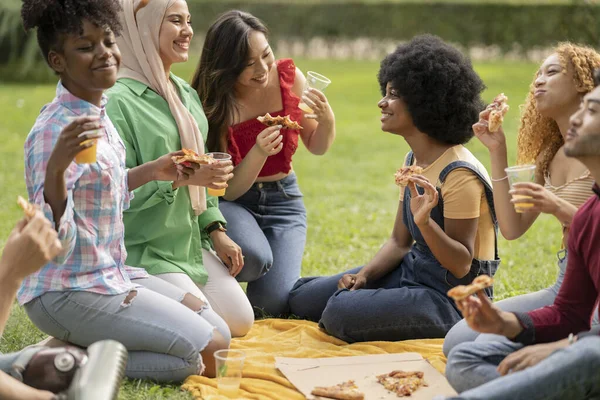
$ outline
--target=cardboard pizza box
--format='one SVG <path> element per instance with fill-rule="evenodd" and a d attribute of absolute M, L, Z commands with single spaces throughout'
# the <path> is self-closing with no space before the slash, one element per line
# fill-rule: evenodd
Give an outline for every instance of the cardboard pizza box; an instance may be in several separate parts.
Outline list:
<path fill-rule="evenodd" d="M 395 393 L 388 392 L 376 379 L 377 375 L 388 373 L 394 370 L 415 371 L 424 371 L 424 379 L 428 386 L 419 388 L 410 398 L 414 400 L 429 400 L 438 395 L 451 396 L 456 394 L 443 375 L 438 372 L 433 366 L 418 353 L 398 353 L 377 355 L 310 359 L 304 358 L 292 358 L 276 357 L 276 366 L 295 387 L 308 399 L 326 399 L 310 394 L 315 386 L 332 386 L 350 380 L 354 380 L 359 389 L 365 394 L 365 400 L 385 400 L 398 399 Z"/>

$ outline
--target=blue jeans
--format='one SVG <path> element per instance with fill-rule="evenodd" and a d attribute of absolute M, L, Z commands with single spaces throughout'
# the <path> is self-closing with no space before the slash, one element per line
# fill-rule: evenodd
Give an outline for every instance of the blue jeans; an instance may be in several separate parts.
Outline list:
<path fill-rule="evenodd" d="M 116 340 L 124 345 L 130 353 L 126 369 L 126 376 L 133 379 L 153 379 L 161 382 L 182 381 L 190 375 L 200 373 L 203 365 L 200 353 L 212 339 L 214 328 L 227 339 L 231 338 L 227 325 L 211 308 L 204 308 L 196 313 L 181 303 L 187 292 L 158 278 L 152 276 L 145 279 L 139 279 L 132 281 L 143 286 L 136 289 L 137 293 L 128 304 L 124 301 L 129 293 L 117 295 L 103 295 L 84 291 L 48 292 L 24 305 L 29 317 L 36 326 L 45 333 L 63 341 L 86 347 L 97 341 L 108 339 Z"/>
<path fill-rule="evenodd" d="M 600 337 L 592 336 L 580 339 L 572 345 L 556 351 L 533 367 L 503 376 L 499 375 L 496 368 L 504 358 L 522 346 L 507 342 L 464 343 L 454 348 L 450 354 L 446 369 L 446 376 L 451 385 L 461 394 L 453 399 L 519 400 L 517 399 L 529 400 L 600 399 Z"/>
<path fill-rule="evenodd" d="M 365 288 L 354 291 L 336 289 L 339 279 L 346 273 L 357 273 L 361 267 L 350 270 L 334 276 L 301 278 L 296 284 L 290 294 L 290 312 L 301 317 L 320 322 L 320 326 L 330 334 L 347 342 L 376 341 L 392 341 L 422 338 L 441 338 L 462 317 L 450 299 L 443 294 L 429 286 L 415 282 L 414 268 L 427 268 L 423 265 L 415 266 L 415 250 L 411 250 L 397 268 L 379 280 L 368 283 Z"/>
<path fill-rule="evenodd" d="M 554 285 L 536 292 L 509 298 L 495 303 L 501 310 L 512 312 L 526 312 L 530 311 L 553 304 L 564 278 L 567 264 L 567 257 L 565 251 L 561 251 L 557 254 L 559 273 L 557 279 Z M 443 346 L 443 352 L 447 356 L 454 347 L 463 342 L 482 341 L 494 341 L 501 340 L 501 336 L 490 334 L 481 334 L 469 328 L 464 319 L 454 326 L 447 334 Z M 595 309 L 592 322 L 592 326 L 599 325 L 598 309 Z"/>
<path fill-rule="evenodd" d="M 307 231 L 306 211 L 303 201 L 303 197 L 297 182 L 296 175 L 292 173 L 279 181 L 256 183 L 242 196 L 234 201 L 220 201 L 220 209 L 227 222 L 228 236 L 242 248 L 244 259 L 244 266 L 237 279 L 242 282 L 248 282 L 247 295 L 252 305 L 270 315 L 277 316 L 288 313 L 288 297 L 291 289 L 300 276 Z"/>

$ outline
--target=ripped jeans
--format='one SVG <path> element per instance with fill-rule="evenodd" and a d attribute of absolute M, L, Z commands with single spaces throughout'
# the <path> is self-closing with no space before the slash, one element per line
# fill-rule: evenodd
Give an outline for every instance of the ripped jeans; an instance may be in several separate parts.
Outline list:
<path fill-rule="evenodd" d="M 182 381 L 190 375 L 197 374 L 204 370 L 200 352 L 211 342 L 215 328 L 228 342 L 231 338 L 227 323 L 207 306 L 195 311 L 180 303 L 188 293 L 158 278 L 151 276 L 131 281 L 139 288 L 119 295 L 105 295 L 80 291 L 48 292 L 26 304 L 25 309 L 30 319 L 40 330 L 60 340 L 84 347 L 101 340 L 112 339 L 121 343 L 127 348 L 129 355 L 125 376 L 134 379 L 151 379 L 161 382 Z"/>

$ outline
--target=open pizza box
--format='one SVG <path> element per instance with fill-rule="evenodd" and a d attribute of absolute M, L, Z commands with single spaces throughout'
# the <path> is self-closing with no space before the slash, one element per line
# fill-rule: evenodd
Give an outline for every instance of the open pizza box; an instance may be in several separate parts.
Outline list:
<path fill-rule="evenodd" d="M 375 399 L 373 400 L 398 399 L 397 395 L 386 390 L 376 379 L 377 375 L 388 373 L 394 370 L 415 371 L 424 371 L 424 379 L 428 386 L 419 388 L 410 398 L 414 400 L 429 400 L 438 395 L 451 396 L 456 394 L 443 375 L 438 372 L 435 368 L 418 353 L 398 353 L 377 355 L 310 359 L 304 358 L 292 358 L 276 357 L 276 366 L 295 387 L 308 399 L 326 399 L 310 394 L 315 386 L 331 386 L 353 379 L 361 392 L 365 393 L 365 400 Z"/>

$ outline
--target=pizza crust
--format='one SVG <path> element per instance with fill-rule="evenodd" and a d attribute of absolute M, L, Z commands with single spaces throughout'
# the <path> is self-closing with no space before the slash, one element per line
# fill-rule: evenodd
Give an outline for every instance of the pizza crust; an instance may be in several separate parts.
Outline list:
<path fill-rule="evenodd" d="M 500 127 L 503 121 L 504 116 L 509 109 L 507 102 L 508 98 L 502 93 L 495 97 L 493 102 L 488 105 L 486 109 L 490 110 L 490 113 L 488 117 L 488 130 L 491 132 L 496 132 Z"/>
<path fill-rule="evenodd" d="M 33 218 L 38 208 L 34 205 L 30 203 L 22 197 L 18 196 L 17 200 L 17 204 L 22 208 L 27 219 L 29 219 Z"/>
<path fill-rule="evenodd" d="M 364 393 L 360 392 L 358 388 L 353 380 L 348 381 L 333 386 L 323 387 L 315 387 L 311 392 L 312 395 L 317 396 L 324 397 L 332 399 L 341 400 L 364 400 Z"/>
<path fill-rule="evenodd" d="M 263 124 L 270 127 L 270 126 L 281 125 L 286 129 L 302 130 L 304 128 L 297 122 L 292 120 L 289 115 L 283 116 L 279 116 L 275 117 L 270 115 L 270 112 L 262 116 L 257 117 L 257 120 Z"/>
<path fill-rule="evenodd" d="M 452 298 L 456 301 L 460 301 L 484 289 L 493 285 L 493 279 L 487 275 L 480 275 L 474 279 L 472 283 L 468 285 L 459 285 L 451 289 L 447 293 L 447 295 Z"/>
<path fill-rule="evenodd" d="M 422 174 L 424 168 L 414 165 L 413 166 L 403 167 L 397 170 L 395 174 L 395 181 L 396 185 L 403 187 L 407 186 L 411 176 L 416 175 Z"/>

